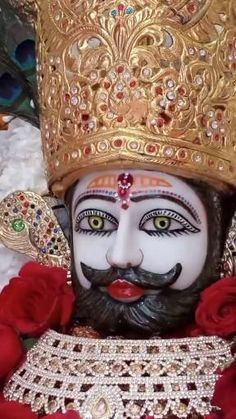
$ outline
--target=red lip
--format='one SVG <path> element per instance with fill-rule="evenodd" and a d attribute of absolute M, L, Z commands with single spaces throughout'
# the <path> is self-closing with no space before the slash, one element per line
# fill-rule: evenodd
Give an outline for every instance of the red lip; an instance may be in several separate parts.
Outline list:
<path fill-rule="evenodd" d="M 106 288 L 108 293 L 112 298 L 116 299 L 120 298 L 121 299 L 140 298 L 144 295 L 144 291 L 143 289 L 138 287 L 123 279 L 118 279 L 114 281 Z"/>

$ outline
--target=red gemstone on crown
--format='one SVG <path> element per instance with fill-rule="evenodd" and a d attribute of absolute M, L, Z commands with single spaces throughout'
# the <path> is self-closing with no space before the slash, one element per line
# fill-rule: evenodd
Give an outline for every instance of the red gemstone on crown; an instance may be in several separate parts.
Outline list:
<path fill-rule="evenodd" d="M 194 3 L 189 3 L 187 6 L 187 8 L 188 12 L 192 13 L 196 12 L 197 8 L 197 5 Z"/>
<path fill-rule="evenodd" d="M 117 122 L 123 122 L 123 116 L 118 116 L 117 118 Z"/>
<path fill-rule="evenodd" d="M 67 92 L 64 96 L 64 100 L 66 103 L 69 102 L 70 98 L 70 96 Z"/>
<path fill-rule="evenodd" d="M 164 112 L 163 111 L 160 115 L 160 117 L 164 120 L 164 124 L 166 125 L 170 123 L 171 119 L 171 117 Z"/>
<path fill-rule="evenodd" d="M 89 146 L 87 146 L 84 151 L 85 155 L 89 155 L 91 152 L 91 147 Z"/>
<path fill-rule="evenodd" d="M 179 157 L 182 159 L 185 159 L 187 156 L 187 152 L 185 150 L 181 150 L 179 153 Z"/>
<path fill-rule="evenodd" d="M 176 108 L 175 104 L 170 104 L 168 108 L 170 112 L 175 112 Z"/>
<path fill-rule="evenodd" d="M 124 66 L 118 66 L 117 71 L 120 75 L 121 72 L 122 74 L 124 70 Z"/>
<path fill-rule="evenodd" d="M 83 122 L 84 121 L 88 121 L 89 117 L 89 115 L 87 114 L 83 114 L 82 117 Z"/>
<path fill-rule="evenodd" d="M 156 146 L 151 144 L 150 143 L 147 147 L 147 151 L 151 153 L 154 153 L 156 150 Z"/>
<path fill-rule="evenodd" d="M 218 121 L 221 121 L 223 118 L 223 116 L 221 112 L 217 112 L 216 117 Z"/>
<path fill-rule="evenodd" d="M 101 111 L 105 112 L 105 110 L 106 112 L 108 108 L 107 105 L 104 104 L 100 106 Z"/>
<path fill-rule="evenodd" d="M 133 79 L 130 83 L 130 87 L 132 88 L 136 86 L 136 81 L 134 80 Z"/>
<path fill-rule="evenodd" d="M 118 7 L 118 11 L 124 11 L 125 7 L 123 4 L 119 4 Z"/>
<path fill-rule="evenodd" d="M 156 91 L 155 89 L 157 95 L 162 95 L 163 94 L 163 90 L 161 86 L 156 87 Z"/>
<path fill-rule="evenodd" d="M 122 145 L 122 140 L 120 139 L 118 139 L 114 141 L 114 146 L 117 147 L 121 147 Z"/>
<path fill-rule="evenodd" d="M 109 89 L 109 88 L 111 85 L 111 83 L 107 82 L 105 82 L 104 85 L 105 88 L 108 89 Z"/>
<path fill-rule="evenodd" d="M 162 127 L 163 127 L 165 122 L 163 118 L 158 118 L 157 121 L 157 126 L 161 128 Z"/>
<path fill-rule="evenodd" d="M 181 96 L 184 96 L 186 93 L 186 89 L 185 88 L 181 86 L 181 87 L 178 88 L 178 91 Z"/>
<path fill-rule="evenodd" d="M 122 92 L 118 92 L 116 96 L 117 96 L 118 99 L 123 99 L 124 97 L 124 93 Z"/>

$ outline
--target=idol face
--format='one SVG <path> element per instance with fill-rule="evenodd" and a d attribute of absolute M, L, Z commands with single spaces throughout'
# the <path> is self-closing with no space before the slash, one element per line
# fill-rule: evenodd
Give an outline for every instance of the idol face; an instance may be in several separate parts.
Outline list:
<path fill-rule="evenodd" d="M 123 329 L 157 333 L 172 327 L 191 311 L 196 298 L 196 290 L 186 293 L 200 277 L 206 263 L 209 246 L 207 211 L 204 204 L 195 189 L 179 178 L 162 173 L 138 170 L 131 170 L 127 173 L 117 171 L 93 173 L 84 177 L 75 187 L 71 205 L 71 212 L 73 236 L 73 259 L 76 281 L 75 287 L 78 292 L 78 317 L 87 318 L 92 325 L 108 332 L 119 331 Z"/>

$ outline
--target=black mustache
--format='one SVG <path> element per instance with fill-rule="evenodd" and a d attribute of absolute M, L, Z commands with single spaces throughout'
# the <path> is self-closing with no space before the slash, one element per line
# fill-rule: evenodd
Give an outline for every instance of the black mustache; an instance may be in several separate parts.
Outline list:
<path fill-rule="evenodd" d="M 164 274 L 158 274 L 151 272 L 145 270 L 138 267 L 124 269 L 113 267 L 106 270 L 100 270 L 92 268 L 81 262 L 81 268 L 83 273 L 87 280 L 91 283 L 93 287 L 109 286 L 113 282 L 118 279 L 122 279 L 126 280 L 136 286 L 146 289 L 156 290 L 168 287 L 175 283 L 179 276 L 182 270 L 182 265 L 178 263 L 168 272 Z"/>

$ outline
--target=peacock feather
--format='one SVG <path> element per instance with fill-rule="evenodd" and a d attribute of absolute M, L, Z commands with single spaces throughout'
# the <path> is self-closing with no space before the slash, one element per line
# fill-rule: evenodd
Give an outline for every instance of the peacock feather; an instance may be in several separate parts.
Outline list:
<path fill-rule="evenodd" d="M 36 72 L 35 41 L 35 36 L 33 27 L 29 24 L 7 0 L 0 0 L 0 113 L 23 118 L 35 126 L 39 126 L 39 109 L 37 93 Z"/>

